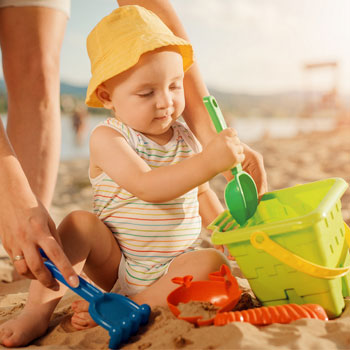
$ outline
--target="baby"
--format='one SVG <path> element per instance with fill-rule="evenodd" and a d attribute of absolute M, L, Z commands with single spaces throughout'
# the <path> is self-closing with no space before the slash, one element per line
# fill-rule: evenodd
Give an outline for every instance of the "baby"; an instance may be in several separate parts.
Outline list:
<path fill-rule="evenodd" d="M 87 43 L 92 70 L 86 101 L 88 106 L 108 108 L 114 115 L 100 124 L 92 133 L 90 141 L 90 161 L 89 174 L 94 194 L 94 213 L 76 211 L 67 216 L 57 229 L 65 252 L 78 273 L 82 271 L 101 289 L 126 295 L 139 304 L 166 305 L 166 296 L 176 287 L 171 281 L 172 277 L 192 274 L 195 280 L 206 280 L 209 273 L 219 269 L 227 260 L 222 253 L 214 249 L 199 249 L 197 243 L 202 224 L 208 225 L 223 209 L 207 181 L 216 175 L 233 167 L 244 160 L 243 147 L 234 130 L 229 128 L 217 135 L 201 150 L 193 135 L 184 124 L 178 121 L 185 107 L 183 85 L 184 73 L 193 63 L 192 46 L 184 40 L 175 36 L 155 14 L 139 6 L 124 6 L 114 11 L 100 21 L 88 36 Z M 32 281 L 28 299 L 22 314 L 0 326 L 0 342 L 6 346 L 23 346 L 46 332 L 50 318 L 58 302 L 67 289 L 62 284 L 57 292 L 46 288 L 37 281 Z M 77 303 L 72 322 L 77 329 L 91 325 L 85 309 Z"/>

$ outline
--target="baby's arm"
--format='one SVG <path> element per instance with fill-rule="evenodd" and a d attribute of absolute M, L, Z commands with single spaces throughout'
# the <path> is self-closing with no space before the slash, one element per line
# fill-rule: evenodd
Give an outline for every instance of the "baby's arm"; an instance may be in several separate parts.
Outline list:
<path fill-rule="evenodd" d="M 90 140 L 90 172 L 98 169 L 102 170 L 124 189 L 145 201 L 155 203 L 168 201 L 176 198 L 207 181 L 219 173 L 232 167 L 244 160 L 243 147 L 233 129 L 227 129 L 215 136 L 201 152 L 176 164 L 160 167 L 156 169 L 151 169 L 146 162 L 137 155 L 120 133 L 108 127 L 99 127 L 93 133 Z"/>
<path fill-rule="evenodd" d="M 220 214 L 225 210 L 222 205 L 214 191 L 210 187 L 208 183 L 206 183 L 198 187 L 199 213 L 202 219 L 202 226 L 206 227 Z"/>

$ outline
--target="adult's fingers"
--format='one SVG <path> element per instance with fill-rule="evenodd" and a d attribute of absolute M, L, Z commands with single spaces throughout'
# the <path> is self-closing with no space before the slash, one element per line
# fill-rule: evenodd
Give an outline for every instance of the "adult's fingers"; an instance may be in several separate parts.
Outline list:
<path fill-rule="evenodd" d="M 266 172 L 262 164 L 261 166 L 258 166 L 252 170 L 251 175 L 254 179 L 256 183 L 258 195 L 261 196 L 268 191 L 268 185 Z"/>
<path fill-rule="evenodd" d="M 35 276 L 31 273 L 30 269 L 29 269 L 24 256 L 23 253 L 18 253 L 14 254 L 13 255 L 13 259 L 12 257 L 13 264 L 19 274 L 26 277 L 31 279 L 35 279 Z M 24 257 L 21 259 L 17 259 L 17 257 Z"/>
<path fill-rule="evenodd" d="M 53 277 L 51 273 L 45 266 L 42 258 L 37 247 L 34 245 L 30 245 L 25 248 L 23 252 L 24 260 L 20 260 L 16 265 L 19 265 L 20 262 L 22 266 L 16 266 L 18 272 L 27 277 L 30 278 L 34 277 L 46 287 L 54 290 L 58 290 L 59 286 L 57 281 Z M 23 270 L 25 269 L 24 265 L 27 265 L 27 271 Z"/>
<path fill-rule="evenodd" d="M 78 277 L 66 255 L 64 253 L 61 247 L 57 241 L 53 236 L 49 236 L 42 240 L 40 242 L 41 247 L 44 251 L 48 257 L 56 266 L 62 274 L 65 279 L 70 286 L 74 288 L 78 287 L 79 283 Z"/>
<path fill-rule="evenodd" d="M 262 155 L 255 151 L 245 144 L 243 143 L 245 155 L 246 156 L 243 164 L 242 165 L 245 171 L 247 171 L 253 178 L 256 184 L 258 193 L 260 195 L 264 194 L 268 189 L 267 177 Z"/>

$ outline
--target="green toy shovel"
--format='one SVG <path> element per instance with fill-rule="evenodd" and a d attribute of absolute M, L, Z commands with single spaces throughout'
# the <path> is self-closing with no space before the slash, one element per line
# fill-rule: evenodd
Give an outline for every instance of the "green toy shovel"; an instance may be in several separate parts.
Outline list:
<path fill-rule="evenodd" d="M 234 179 L 227 184 L 225 191 L 225 203 L 232 216 L 240 226 L 244 225 L 248 219 L 254 215 L 258 204 L 258 197 L 256 185 L 252 177 L 246 172 L 242 170 L 241 164 L 238 164 L 235 168 L 231 169 L 231 173 L 234 175 Z M 218 133 L 227 128 L 226 123 L 217 102 L 213 96 L 207 96 L 203 98 L 205 106 L 208 111 Z"/>

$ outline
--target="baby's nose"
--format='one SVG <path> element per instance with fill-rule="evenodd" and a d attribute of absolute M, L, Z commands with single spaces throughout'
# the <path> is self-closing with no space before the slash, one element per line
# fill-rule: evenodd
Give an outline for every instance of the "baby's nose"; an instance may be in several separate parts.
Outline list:
<path fill-rule="evenodd" d="M 158 109 L 165 109 L 170 107 L 173 106 L 173 102 L 171 94 L 167 92 L 163 92 L 158 95 L 156 104 Z"/>

